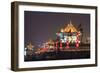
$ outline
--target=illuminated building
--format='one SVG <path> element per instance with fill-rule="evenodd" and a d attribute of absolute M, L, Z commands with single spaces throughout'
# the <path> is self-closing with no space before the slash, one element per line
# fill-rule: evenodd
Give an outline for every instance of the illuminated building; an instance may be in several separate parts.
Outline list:
<path fill-rule="evenodd" d="M 57 37 L 57 39 L 58 37 L 61 45 L 59 46 L 62 47 L 61 41 L 63 43 L 66 43 L 66 48 L 69 48 L 69 44 L 75 44 L 76 47 L 79 47 L 79 43 L 81 42 L 80 39 L 82 33 L 73 25 L 71 21 L 70 22 L 70 23 L 66 25 L 62 28 L 61 27 L 60 32 L 56 33 Z"/>
<path fill-rule="evenodd" d="M 50 40 L 48 40 L 45 44 L 45 48 L 49 48 L 49 50 L 54 50 L 55 47 L 54 46 L 55 43 L 54 42 L 51 38 Z"/>

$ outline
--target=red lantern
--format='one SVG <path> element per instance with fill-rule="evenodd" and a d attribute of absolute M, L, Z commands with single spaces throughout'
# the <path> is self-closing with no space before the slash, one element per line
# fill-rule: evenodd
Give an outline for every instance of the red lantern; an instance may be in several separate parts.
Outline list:
<path fill-rule="evenodd" d="M 79 48 L 79 43 L 76 43 L 76 48 Z"/>
<path fill-rule="evenodd" d="M 76 48 L 79 48 L 79 39 L 77 37 L 76 44 Z"/>

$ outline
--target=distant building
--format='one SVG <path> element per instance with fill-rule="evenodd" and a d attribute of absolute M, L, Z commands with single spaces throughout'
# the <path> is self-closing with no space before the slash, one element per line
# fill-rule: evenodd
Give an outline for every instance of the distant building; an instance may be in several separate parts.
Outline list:
<path fill-rule="evenodd" d="M 31 42 L 26 46 L 25 50 L 24 54 L 25 52 L 25 56 L 28 55 L 33 55 L 34 46 L 33 46 Z"/>

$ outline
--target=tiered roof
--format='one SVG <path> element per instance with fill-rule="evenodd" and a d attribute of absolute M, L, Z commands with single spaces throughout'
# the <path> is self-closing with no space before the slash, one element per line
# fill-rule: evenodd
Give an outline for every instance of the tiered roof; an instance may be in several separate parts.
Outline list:
<path fill-rule="evenodd" d="M 78 31 L 74 25 L 73 25 L 71 21 L 70 22 L 70 23 L 62 28 L 61 28 L 60 32 L 78 32 Z"/>

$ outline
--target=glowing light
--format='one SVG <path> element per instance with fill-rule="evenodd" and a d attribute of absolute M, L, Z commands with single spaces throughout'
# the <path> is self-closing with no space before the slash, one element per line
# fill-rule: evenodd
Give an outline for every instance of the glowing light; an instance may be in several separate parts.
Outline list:
<path fill-rule="evenodd" d="M 69 48 L 69 42 L 67 40 L 66 44 L 66 48 Z"/>
<path fill-rule="evenodd" d="M 76 48 L 80 47 L 79 46 L 79 42 L 80 42 L 78 37 L 77 36 L 76 43 Z"/>
<path fill-rule="evenodd" d="M 27 48 L 25 48 L 24 54 L 26 57 L 26 52 Z"/>
<path fill-rule="evenodd" d="M 33 50 L 34 47 L 30 42 L 28 46 L 27 44 L 27 48 L 30 50 Z"/>
<path fill-rule="evenodd" d="M 60 38 L 63 38 L 63 34 L 61 33 L 59 33 Z"/>
<path fill-rule="evenodd" d="M 59 36 L 59 33 L 56 33 L 57 36 Z"/>
<path fill-rule="evenodd" d="M 68 41 L 71 42 L 72 38 L 70 37 L 68 37 Z"/>
<path fill-rule="evenodd" d="M 60 42 L 60 49 L 62 49 L 62 42 Z"/>
<path fill-rule="evenodd" d="M 61 29 L 61 32 L 64 32 L 64 29 Z"/>
<path fill-rule="evenodd" d="M 76 48 L 80 47 L 79 46 L 79 43 L 76 43 Z"/>

